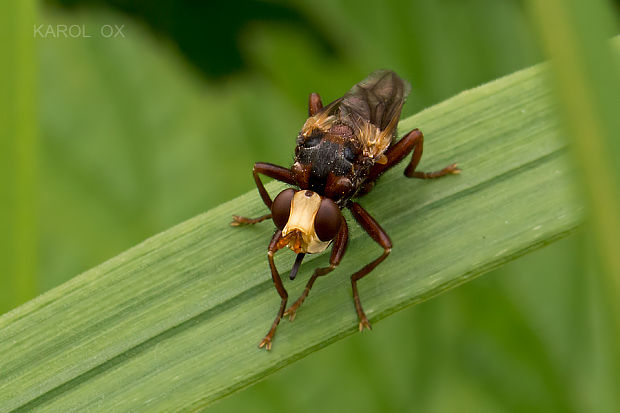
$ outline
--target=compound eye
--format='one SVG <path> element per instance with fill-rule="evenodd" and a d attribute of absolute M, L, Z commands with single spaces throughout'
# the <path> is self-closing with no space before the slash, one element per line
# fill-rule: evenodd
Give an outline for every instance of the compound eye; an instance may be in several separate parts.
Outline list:
<path fill-rule="evenodd" d="M 292 188 L 288 188 L 279 193 L 273 202 L 271 207 L 272 217 L 274 223 L 278 229 L 282 230 L 285 226 L 289 218 L 292 200 L 294 196 L 295 192 Z"/>
<path fill-rule="evenodd" d="M 328 241 L 333 239 L 337 234 L 341 225 L 342 216 L 339 208 L 330 198 L 323 198 L 316 215 L 314 224 L 316 233 L 321 241 Z"/>

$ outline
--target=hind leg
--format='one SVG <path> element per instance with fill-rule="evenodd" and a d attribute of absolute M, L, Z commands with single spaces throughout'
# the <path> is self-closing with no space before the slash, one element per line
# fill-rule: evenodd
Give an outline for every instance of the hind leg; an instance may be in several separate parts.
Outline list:
<path fill-rule="evenodd" d="M 383 163 L 376 163 L 371 169 L 366 182 L 373 182 L 383 173 L 403 160 L 409 153 L 413 151 L 410 163 L 405 169 L 404 174 L 408 177 L 423 179 L 432 179 L 451 174 L 457 174 L 461 171 L 456 164 L 449 165 L 439 171 L 429 172 L 419 172 L 415 170 L 419 163 L 422 156 L 424 135 L 418 129 L 414 129 L 395 144 L 392 145 L 384 154 L 386 158 Z"/>

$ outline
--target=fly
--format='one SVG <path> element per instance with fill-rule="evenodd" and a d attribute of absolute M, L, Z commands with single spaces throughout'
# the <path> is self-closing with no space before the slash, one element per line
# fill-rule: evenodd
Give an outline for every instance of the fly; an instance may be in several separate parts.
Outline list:
<path fill-rule="evenodd" d="M 269 244 L 267 254 L 273 282 L 281 300 L 280 307 L 271 327 L 258 346 L 269 350 L 277 327 L 282 317 L 286 315 L 292 320 L 318 277 L 326 275 L 336 268 L 344 256 L 348 241 L 348 225 L 340 211 L 347 207 L 355 220 L 375 242 L 383 248 L 382 254 L 350 276 L 355 307 L 359 321 L 359 331 L 371 327 L 359 297 L 357 282 L 385 260 L 391 251 L 392 243 L 386 232 L 364 208 L 354 200 L 368 193 L 382 173 L 396 165 L 412 152 L 412 157 L 403 174 L 409 178 L 432 179 L 461 172 L 454 163 L 438 171 L 428 173 L 416 171 L 423 149 L 423 133 L 415 128 L 401 139 L 396 141 L 396 130 L 404 102 L 411 87 L 392 71 L 378 70 L 356 85 L 342 97 L 324 107 L 318 93 L 309 94 L 309 116 L 297 137 L 294 162 L 290 168 L 259 162 L 254 164 L 253 175 L 260 196 L 271 212 L 258 218 L 250 218 L 234 215 L 231 225 L 236 226 L 257 223 L 271 218 L 277 228 Z M 274 252 L 286 247 L 298 254 L 289 277 L 294 279 L 305 255 L 322 252 L 331 246 L 329 266 L 315 269 L 300 297 L 287 309 L 288 295 L 274 262 Z M 293 186 L 282 191 L 272 200 L 261 181 L 259 173 Z"/>

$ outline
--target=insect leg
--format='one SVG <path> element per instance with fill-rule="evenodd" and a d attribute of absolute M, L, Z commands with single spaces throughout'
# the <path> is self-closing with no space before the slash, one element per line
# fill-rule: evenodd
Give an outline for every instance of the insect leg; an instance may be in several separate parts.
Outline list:
<path fill-rule="evenodd" d="M 268 163 L 258 162 L 254 164 L 253 171 L 253 175 L 257 188 L 262 199 L 266 206 L 271 210 L 272 201 L 259 176 L 260 173 L 274 179 L 284 182 L 288 184 L 295 185 L 296 183 L 290 170 L 286 168 Z M 267 214 L 257 218 L 251 218 L 233 215 L 233 221 L 229 224 L 232 226 L 238 226 L 246 224 L 254 224 L 265 220 L 271 218 L 271 214 Z"/>
<path fill-rule="evenodd" d="M 229 224 L 232 226 L 236 226 L 254 224 L 259 223 L 263 221 L 271 218 L 272 214 L 271 213 L 255 218 L 250 218 L 242 216 L 237 215 L 233 215 L 233 221 Z"/>
<path fill-rule="evenodd" d="M 432 179 L 441 177 L 450 174 L 458 174 L 461 170 L 458 168 L 456 163 L 449 165 L 438 171 L 430 172 L 419 172 L 415 170 L 421 158 L 423 151 L 423 134 L 417 129 L 412 130 L 406 137 L 410 136 L 417 132 L 411 139 L 412 140 L 413 152 L 411 160 L 404 172 L 404 174 L 408 177 L 423 179 Z"/>
<path fill-rule="evenodd" d="M 268 163 L 256 162 L 253 168 L 253 176 L 258 190 L 265 205 L 270 209 L 272 204 L 272 201 L 261 180 L 259 174 L 267 175 L 266 176 L 288 184 L 294 185 L 295 181 L 290 169 Z"/>
<path fill-rule="evenodd" d="M 269 331 L 259 344 L 259 348 L 265 347 L 267 350 L 271 350 L 271 341 L 275 333 L 277 327 L 284 313 L 286 306 L 288 296 L 287 292 L 282 283 L 282 281 L 274 262 L 273 255 L 279 249 L 278 242 L 282 238 L 282 233 L 279 229 L 273 236 L 268 248 L 268 260 L 274 285 L 281 298 L 280 308 L 279 309 L 276 317 Z"/>
<path fill-rule="evenodd" d="M 381 164 L 377 163 L 370 169 L 366 182 L 372 182 L 378 178 L 378 176 L 401 161 L 413 150 L 412 158 L 405 171 L 405 176 L 426 179 L 437 178 L 449 174 L 457 174 L 461 171 L 454 163 L 439 171 L 427 173 L 423 172 L 416 172 L 415 170 L 421 158 L 423 150 L 423 135 L 420 130 L 414 129 L 397 142 L 388 148 L 385 154 L 387 161 Z"/>
<path fill-rule="evenodd" d="M 310 117 L 315 115 L 323 106 L 320 95 L 317 93 L 311 93 L 309 97 L 308 113 Z"/>
<path fill-rule="evenodd" d="M 383 254 L 352 275 L 351 279 L 354 301 L 359 320 L 359 330 L 361 331 L 365 328 L 371 329 L 370 324 L 363 310 L 357 288 L 357 282 L 362 278 L 369 273 L 387 257 L 391 250 L 392 244 L 388 235 L 367 211 L 360 205 L 354 202 L 350 202 L 347 206 L 355 219 L 370 236 L 376 242 L 384 249 Z"/>
<path fill-rule="evenodd" d="M 336 237 L 332 249 L 330 259 L 330 265 L 327 267 L 317 268 L 307 283 L 303 292 L 299 298 L 285 311 L 284 315 L 288 315 L 290 322 L 294 320 L 297 311 L 308 295 L 316 279 L 331 272 L 339 264 L 345 253 L 348 241 L 348 228 L 346 222 L 343 217 L 339 232 Z"/>

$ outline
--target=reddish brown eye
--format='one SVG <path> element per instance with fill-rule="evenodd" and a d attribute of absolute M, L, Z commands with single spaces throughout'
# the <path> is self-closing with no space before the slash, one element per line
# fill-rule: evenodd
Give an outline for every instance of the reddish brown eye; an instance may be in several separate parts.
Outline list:
<path fill-rule="evenodd" d="M 314 221 L 315 229 L 317 235 L 321 241 L 325 241 L 332 240 L 337 234 L 340 228 L 342 217 L 339 207 L 330 199 L 324 197 L 322 200 Z"/>
<path fill-rule="evenodd" d="M 288 188 L 279 193 L 272 203 L 271 211 L 272 213 L 272 218 L 277 228 L 281 230 L 284 228 L 289 218 L 292 200 L 295 193 L 294 189 Z"/>

